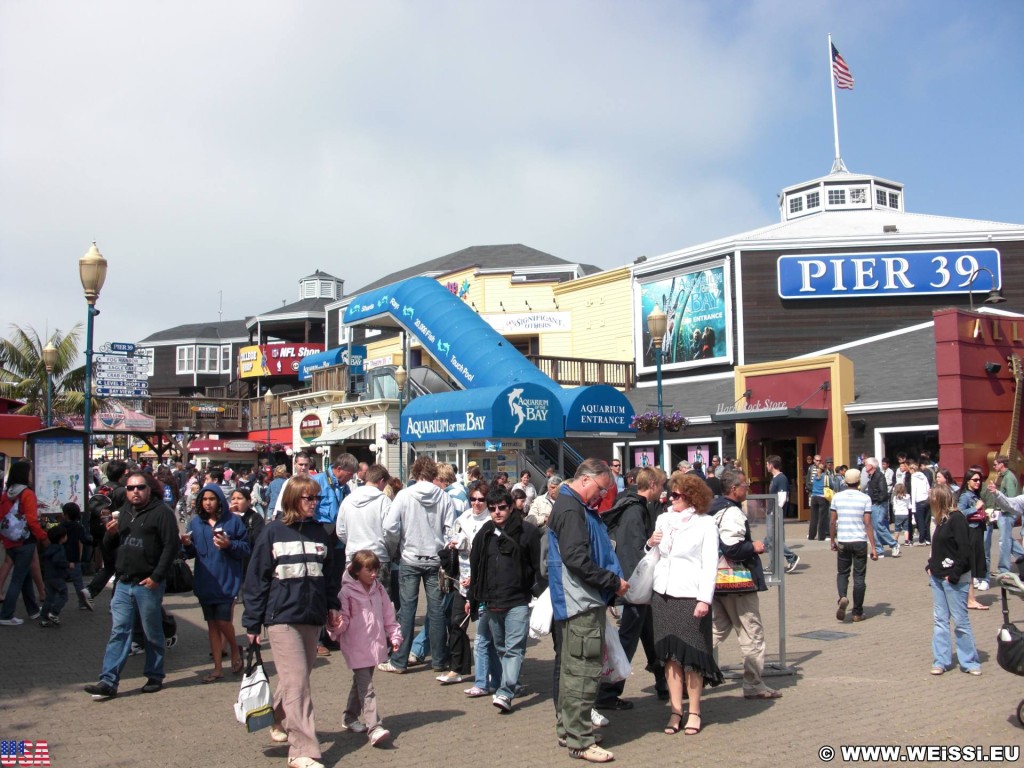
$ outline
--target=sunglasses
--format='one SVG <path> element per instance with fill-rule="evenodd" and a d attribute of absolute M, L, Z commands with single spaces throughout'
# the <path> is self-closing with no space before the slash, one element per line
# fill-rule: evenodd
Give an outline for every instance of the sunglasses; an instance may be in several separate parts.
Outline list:
<path fill-rule="evenodd" d="M 485 497 L 471 497 L 470 499 L 471 503 L 483 503 L 486 501 Z"/>
<path fill-rule="evenodd" d="M 673 501 L 678 500 L 682 498 L 682 494 L 681 494 L 677 492 L 672 492 L 668 494 L 668 498 Z"/>
<path fill-rule="evenodd" d="M 136 485 L 125 485 L 126 491 L 140 491 L 145 490 L 148 486 L 145 484 L 138 484 Z"/>
<path fill-rule="evenodd" d="M 509 505 L 504 503 L 495 506 L 491 505 L 488 505 L 488 510 L 492 512 L 497 511 L 501 511 L 503 512 L 509 510 Z"/>
<path fill-rule="evenodd" d="M 323 497 L 320 495 L 306 496 L 304 495 L 299 498 L 304 501 L 320 501 Z"/>

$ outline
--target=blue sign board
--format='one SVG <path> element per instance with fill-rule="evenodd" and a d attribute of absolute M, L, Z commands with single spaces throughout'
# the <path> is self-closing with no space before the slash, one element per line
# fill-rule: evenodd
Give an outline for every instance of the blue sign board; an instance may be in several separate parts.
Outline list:
<path fill-rule="evenodd" d="M 445 440 L 507 438 L 556 438 L 562 436 L 564 416 L 559 401 L 548 388 L 526 382 L 505 387 L 491 387 L 434 394 L 415 398 L 402 412 L 401 425 L 402 440 L 406 442 Z"/>
<path fill-rule="evenodd" d="M 785 299 L 818 299 L 918 295 L 961 294 L 1001 287 L 1000 253 L 995 249 L 881 252 L 795 255 L 779 256 L 777 267 L 779 297 Z M 976 273 L 973 285 L 970 277 Z"/>

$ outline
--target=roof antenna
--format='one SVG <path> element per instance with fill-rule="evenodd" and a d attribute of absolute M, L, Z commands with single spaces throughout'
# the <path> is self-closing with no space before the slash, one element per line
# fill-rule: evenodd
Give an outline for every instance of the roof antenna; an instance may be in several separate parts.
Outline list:
<path fill-rule="evenodd" d="M 217 293 L 219 293 L 218 322 L 222 322 L 222 317 L 223 311 L 222 313 L 223 299 L 223 289 Z"/>

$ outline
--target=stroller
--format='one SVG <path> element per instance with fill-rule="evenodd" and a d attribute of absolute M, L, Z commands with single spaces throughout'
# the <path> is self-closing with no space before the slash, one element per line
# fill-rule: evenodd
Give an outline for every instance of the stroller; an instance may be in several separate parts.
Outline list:
<path fill-rule="evenodd" d="M 1024 584 L 1016 574 L 1008 573 L 1000 576 L 997 583 L 1000 585 L 1003 620 L 1003 624 L 997 636 L 997 661 L 1000 667 L 1007 671 L 1017 675 L 1024 676 L 1024 634 L 1010 621 L 1007 594 L 1012 592 L 1024 598 Z M 1017 719 L 1024 726 L 1024 699 L 1017 706 Z M 1024 571 L 1024 562 L 1021 567 Z"/>

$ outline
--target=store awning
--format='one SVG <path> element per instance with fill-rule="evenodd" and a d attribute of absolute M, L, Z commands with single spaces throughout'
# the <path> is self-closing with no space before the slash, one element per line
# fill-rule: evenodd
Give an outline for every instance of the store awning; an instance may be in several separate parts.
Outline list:
<path fill-rule="evenodd" d="M 564 434 L 564 417 L 561 405 L 555 395 L 547 387 L 525 382 L 505 387 L 489 387 L 427 395 L 416 398 L 403 410 L 401 421 L 402 439 L 407 442 L 480 438 L 561 438 Z"/>
<path fill-rule="evenodd" d="M 556 394 L 563 408 L 565 416 L 565 433 L 603 434 L 636 433 L 630 426 L 634 413 L 633 406 L 623 393 L 611 386 L 601 384 L 568 389 L 559 387 Z"/>
<path fill-rule="evenodd" d="M 754 409 L 712 414 L 709 419 L 715 423 L 746 423 L 759 421 L 801 419 L 826 420 L 830 413 L 824 409 L 808 409 L 799 407 L 792 408 Z"/>
<path fill-rule="evenodd" d="M 339 444 L 349 441 L 376 441 L 376 425 L 349 422 L 337 425 L 319 437 L 310 442 L 314 445 Z"/>

